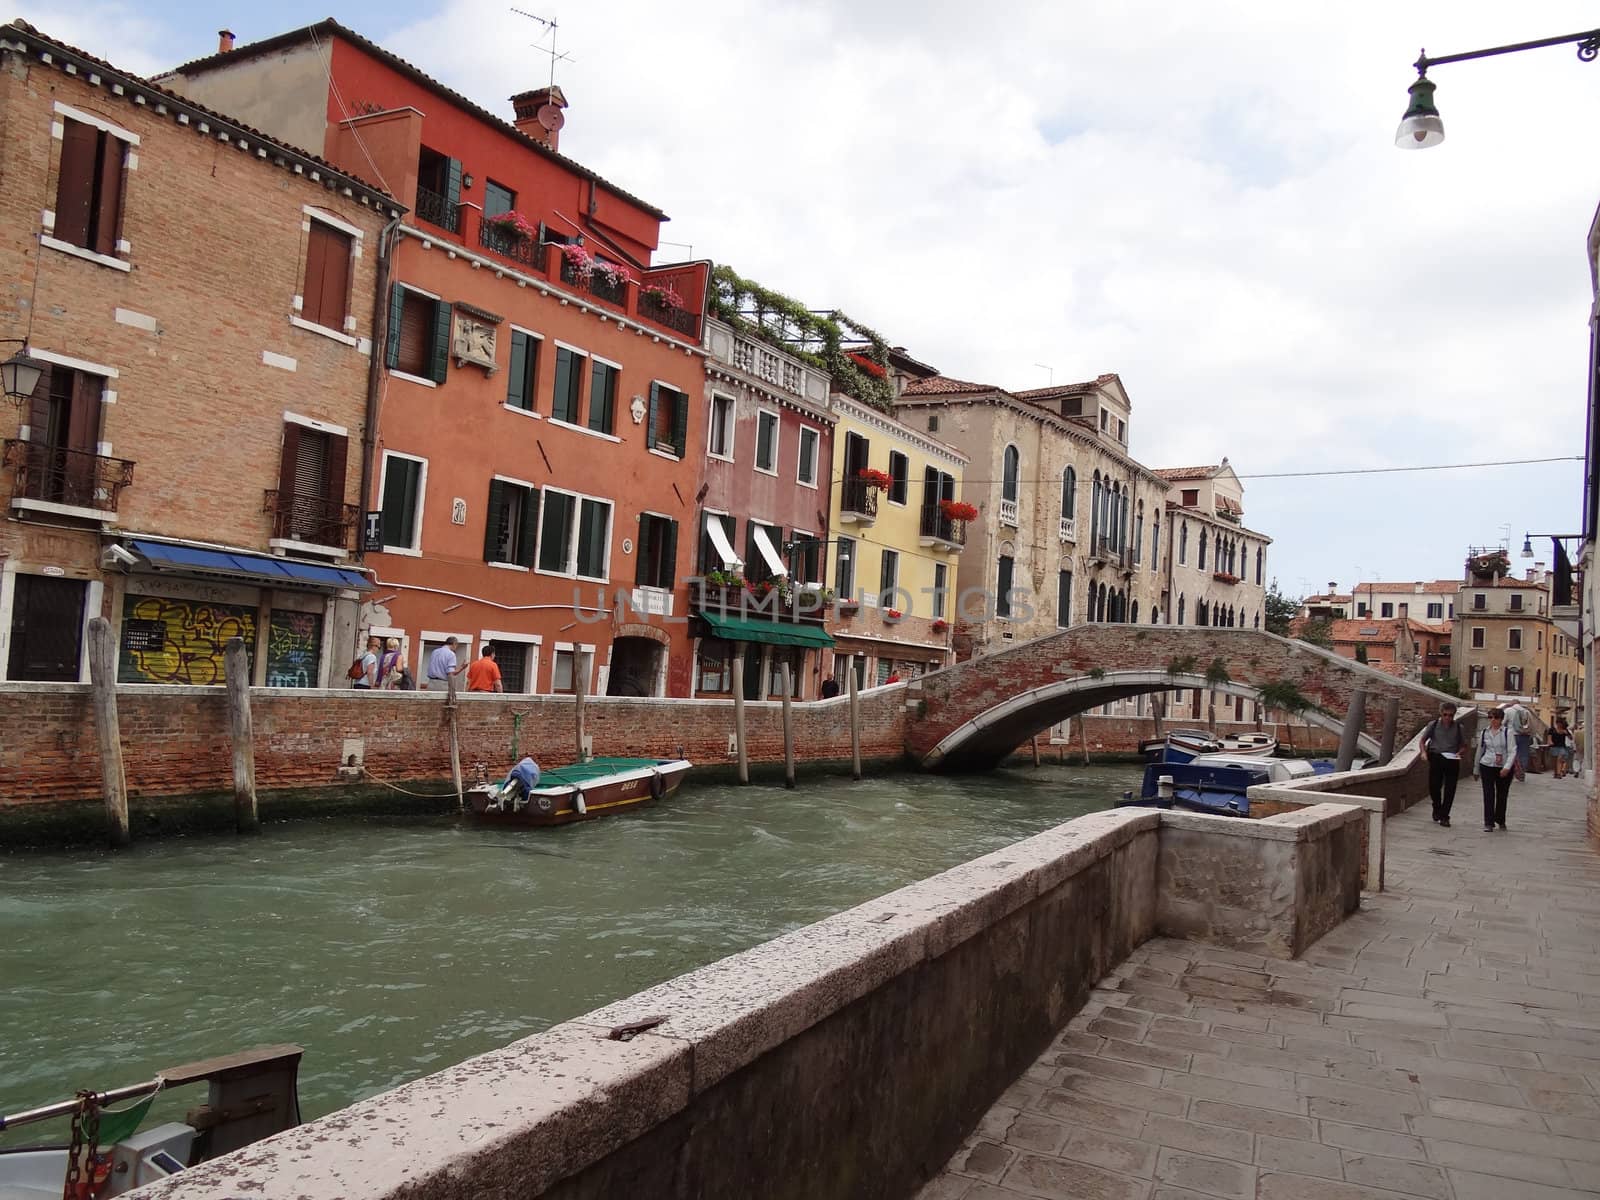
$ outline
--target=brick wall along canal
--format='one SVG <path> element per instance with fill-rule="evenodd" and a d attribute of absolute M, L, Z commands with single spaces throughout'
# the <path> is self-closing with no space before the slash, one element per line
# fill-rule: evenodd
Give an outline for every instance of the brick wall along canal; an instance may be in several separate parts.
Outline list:
<path fill-rule="evenodd" d="M 1077 816 L 1109 806 L 1139 779 L 1136 766 L 1079 768 L 1046 765 L 968 777 L 904 775 L 855 783 L 835 777 L 806 780 L 799 789 L 688 785 L 668 806 L 560 830 L 485 830 L 454 820 L 399 823 L 304 822 L 268 826 L 260 837 L 176 839 L 140 844 L 121 854 L 37 854 L 0 857 L 0 1113 L 68 1097 L 79 1087 L 109 1087 L 147 1078 L 160 1068 L 260 1044 L 295 1041 L 305 1047 L 300 1096 L 307 1119 L 527 1034 Z"/>

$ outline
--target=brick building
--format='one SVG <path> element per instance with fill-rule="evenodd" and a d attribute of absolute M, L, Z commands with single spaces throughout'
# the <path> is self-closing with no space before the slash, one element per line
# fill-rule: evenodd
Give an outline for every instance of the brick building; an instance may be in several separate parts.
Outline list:
<path fill-rule="evenodd" d="M 334 162 L 368 167 L 412 211 L 391 242 L 391 282 L 379 320 L 383 363 L 380 430 L 368 508 L 382 511 L 380 550 L 368 556 L 378 587 L 367 628 L 400 639 L 420 681 L 429 652 L 454 634 L 463 654 L 494 643 L 507 691 L 571 693 L 580 672 L 590 693 L 688 695 L 691 687 L 684 579 L 691 560 L 704 431 L 702 322 L 708 265 L 651 268 L 665 215 L 559 152 L 567 100 L 558 87 L 513 96 L 514 122 L 488 112 L 389 52 L 330 20 L 181 66 L 169 78 L 173 86 L 205 102 L 231 106 L 262 127 L 307 140 Z"/>
<path fill-rule="evenodd" d="M 315 687 L 343 674 L 365 578 L 350 565 L 363 472 L 372 353 L 369 341 L 381 229 L 399 209 L 385 193 L 320 158 L 17 23 L 0 30 L 0 279 L 0 317 L 7 338 L 23 339 L 44 373 L 19 407 L 0 406 L 6 451 L 0 489 L 10 519 L 0 525 L 0 679 L 42 681 L 87 679 L 83 639 L 87 618 L 103 613 L 116 628 L 123 682 L 221 683 L 223 647 L 233 635 L 246 639 L 255 683 Z"/>

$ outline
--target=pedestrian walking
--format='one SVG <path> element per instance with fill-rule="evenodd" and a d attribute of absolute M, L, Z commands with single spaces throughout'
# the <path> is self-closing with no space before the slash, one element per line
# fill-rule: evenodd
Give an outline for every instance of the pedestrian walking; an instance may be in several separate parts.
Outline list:
<path fill-rule="evenodd" d="M 481 655 L 467 670 L 467 683 L 469 692 L 503 692 L 501 673 L 495 660 L 496 651 L 493 643 L 487 643 L 482 648 Z"/>
<path fill-rule="evenodd" d="M 1484 810 L 1484 831 L 1505 830 L 1508 794 L 1517 765 L 1515 738 L 1506 726 L 1505 715 L 1499 708 L 1489 713 L 1490 727 L 1479 733 L 1477 750 L 1474 756 L 1474 774 L 1479 776 L 1482 787 Z"/>
<path fill-rule="evenodd" d="M 837 697 L 840 693 L 840 686 L 837 680 L 831 677 L 823 681 L 820 691 L 820 698 L 825 700 Z"/>
<path fill-rule="evenodd" d="M 1565 718 L 1557 716 L 1547 735 L 1547 747 L 1552 761 L 1554 779 L 1566 778 L 1572 755 L 1572 736 Z"/>
<path fill-rule="evenodd" d="M 455 636 L 451 636 L 428 657 L 427 678 L 429 689 L 433 691 L 437 683 L 439 691 L 445 689 L 451 676 L 459 674 L 468 668 L 468 661 L 458 661 L 457 650 L 458 640 Z"/>
<path fill-rule="evenodd" d="M 384 690 L 396 690 L 400 688 L 402 680 L 401 658 L 401 644 L 398 638 L 391 637 L 387 640 L 384 652 L 379 664 L 377 675 L 378 681 L 377 686 Z"/>
<path fill-rule="evenodd" d="M 1440 705 L 1439 716 L 1425 727 L 1420 743 L 1429 765 L 1429 789 L 1433 811 L 1433 820 L 1445 827 L 1450 826 L 1450 814 L 1459 777 L 1461 754 L 1466 749 L 1464 730 L 1455 720 L 1456 705 L 1446 702 Z"/>
<path fill-rule="evenodd" d="M 375 635 L 368 637 L 365 653 L 351 666 L 352 688 L 363 690 L 371 690 L 377 687 L 379 663 L 383 647 L 382 639 Z"/>
<path fill-rule="evenodd" d="M 1505 721 L 1507 730 L 1514 740 L 1516 765 L 1515 774 L 1518 779 L 1524 778 L 1531 763 L 1532 731 L 1532 715 L 1528 709 L 1519 702 L 1512 702 L 1506 709 Z"/>

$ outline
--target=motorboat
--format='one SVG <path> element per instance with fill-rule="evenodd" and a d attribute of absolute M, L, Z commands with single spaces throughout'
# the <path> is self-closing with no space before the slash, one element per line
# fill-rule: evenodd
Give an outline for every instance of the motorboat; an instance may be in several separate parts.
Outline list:
<path fill-rule="evenodd" d="M 62 1196 L 96 1198 L 119 1195 L 300 1124 L 297 1078 L 302 1047 L 278 1044 L 163 1070 L 151 1080 L 102 1092 L 84 1091 L 71 1099 L 0 1118 L 0 1131 L 36 1124 L 67 1121 L 70 1135 L 65 1143 L 0 1150 L 0 1200 L 61 1200 Z M 170 1121 L 139 1129 L 155 1100 L 167 1090 L 202 1083 L 210 1085 L 205 1103 L 188 1110 L 184 1122 Z"/>
<path fill-rule="evenodd" d="M 1198 755 L 1222 752 L 1222 743 L 1206 731 L 1191 729 L 1172 729 L 1164 737 L 1144 740 L 1138 743 L 1139 752 L 1150 762 L 1187 762 Z"/>
<path fill-rule="evenodd" d="M 1188 762 L 1170 761 L 1147 763 L 1139 795 L 1125 793 L 1120 805 L 1164 808 L 1242 817 L 1249 815 L 1248 788 L 1260 784 L 1286 782 L 1313 776 L 1316 770 L 1306 760 L 1266 758 L 1251 754 L 1214 753 L 1196 756 Z M 1164 794 L 1162 780 L 1165 776 L 1171 779 L 1170 795 Z"/>
<path fill-rule="evenodd" d="M 1242 733 L 1226 735 L 1220 739 L 1222 751 L 1228 753 L 1270 757 L 1276 752 L 1279 743 L 1275 737 L 1263 732 L 1250 731 Z"/>
<path fill-rule="evenodd" d="M 465 802 L 473 817 L 482 823 L 510 826 L 550 826 L 590 820 L 665 799 L 676 793 L 692 764 L 685 759 L 602 757 L 545 771 L 534 766 L 531 773 L 526 769 L 531 760 L 524 760 L 500 783 L 486 782 L 475 785 L 465 793 Z"/>

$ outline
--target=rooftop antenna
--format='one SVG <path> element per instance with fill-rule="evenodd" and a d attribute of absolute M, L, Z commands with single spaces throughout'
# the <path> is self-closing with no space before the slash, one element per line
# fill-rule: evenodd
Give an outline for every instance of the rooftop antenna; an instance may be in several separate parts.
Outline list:
<path fill-rule="evenodd" d="M 556 64 L 561 61 L 576 62 L 568 53 L 558 52 L 557 43 L 558 21 L 552 17 L 548 19 L 512 6 L 509 10 L 514 14 L 523 16 L 536 22 L 549 33 L 550 44 L 546 52 L 550 57 L 550 73 L 549 86 L 554 89 Z M 538 115 L 541 122 L 547 128 L 553 128 L 546 121 L 546 113 L 543 107 Z M 546 105 L 553 112 L 555 121 L 562 118 L 559 109 L 552 105 Z"/>
<path fill-rule="evenodd" d="M 1046 370 L 1048 374 L 1048 382 L 1047 386 L 1053 386 L 1053 367 L 1045 364 L 1034 363 L 1034 366 L 1040 369 Z"/>

